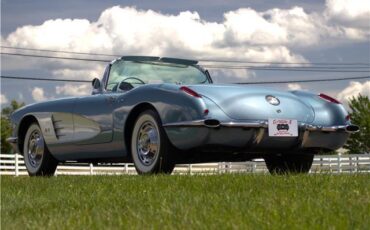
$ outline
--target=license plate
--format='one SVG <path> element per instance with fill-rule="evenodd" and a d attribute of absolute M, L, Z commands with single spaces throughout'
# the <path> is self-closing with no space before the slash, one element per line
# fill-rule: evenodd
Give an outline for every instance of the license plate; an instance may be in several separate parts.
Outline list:
<path fill-rule="evenodd" d="M 269 136 L 272 137 L 297 137 L 298 135 L 298 124 L 297 120 L 290 119 L 270 118 L 269 118 L 268 122 L 268 126 Z"/>

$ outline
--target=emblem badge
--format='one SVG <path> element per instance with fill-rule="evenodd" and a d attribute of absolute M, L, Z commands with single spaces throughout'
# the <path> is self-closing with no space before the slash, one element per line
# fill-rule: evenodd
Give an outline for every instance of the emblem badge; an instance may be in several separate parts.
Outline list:
<path fill-rule="evenodd" d="M 280 102 L 278 98 L 274 96 L 270 95 L 267 95 L 265 98 L 267 102 L 271 104 L 271 105 L 275 105 L 276 106 L 280 104 Z"/>

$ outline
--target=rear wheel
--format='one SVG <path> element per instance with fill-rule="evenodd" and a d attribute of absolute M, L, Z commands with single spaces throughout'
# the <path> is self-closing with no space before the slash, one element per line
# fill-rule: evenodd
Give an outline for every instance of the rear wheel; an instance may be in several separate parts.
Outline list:
<path fill-rule="evenodd" d="M 265 161 L 265 162 L 268 169 L 271 174 L 276 174 L 299 173 L 308 173 L 312 165 L 314 155 L 312 154 L 301 154 L 297 153 L 297 154 L 272 155 L 264 157 Z"/>
<path fill-rule="evenodd" d="M 32 123 L 29 127 L 25 136 L 23 152 L 25 165 L 29 175 L 32 176 L 50 176 L 54 175 L 58 162 L 49 152 L 46 145 L 40 128 L 37 123 Z"/>
<path fill-rule="evenodd" d="M 146 110 L 139 115 L 135 123 L 132 134 L 131 143 L 131 152 L 133 161 L 136 169 L 139 174 L 147 174 L 166 173 L 170 174 L 173 170 L 175 166 L 175 159 L 174 161 L 175 154 L 174 149 L 170 143 L 162 126 L 158 114 L 152 110 Z"/>

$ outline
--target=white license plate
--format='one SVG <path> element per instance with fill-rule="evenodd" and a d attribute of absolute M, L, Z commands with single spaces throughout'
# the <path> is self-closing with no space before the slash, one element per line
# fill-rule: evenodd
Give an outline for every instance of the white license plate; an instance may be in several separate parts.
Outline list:
<path fill-rule="evenodd" d="M 297 137 L 298 135 L 298 124 L 297 120 L 290 119 L 270 118 L 268 120 L 268 128 L 269 136 L 272 137 Z"/>

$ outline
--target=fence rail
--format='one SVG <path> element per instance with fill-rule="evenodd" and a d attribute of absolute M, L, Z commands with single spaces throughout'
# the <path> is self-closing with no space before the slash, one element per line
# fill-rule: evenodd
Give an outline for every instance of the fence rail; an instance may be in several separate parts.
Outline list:
<path fill-rule="evenodd" d="M 370 172 L 370 154 L 352 154 L 350 155 L 319 155 L 315 156 L 313 164 L 309 173 L 357 173 Z M 268 171 L 264 162 L 263 159 L 254 159 L 256 160 L 244 162 L 226 162 L 202 164 L 180 164 L 175 166 L 174 174 L 208 174 L 231 173 L 267 173 Z M 133 164 L 129 163 L 100 164 L 96 165 L 91 164 L 71 163 L 64 165 L 59 165 L 56 171 L 56 175 L 109 175 L 136 174 Z M 26 169 L 22 156 L 17 154 L 0 154 L 0 175 L 12 175 L 17 176 L 24 175 L 28 175 Z"/>

